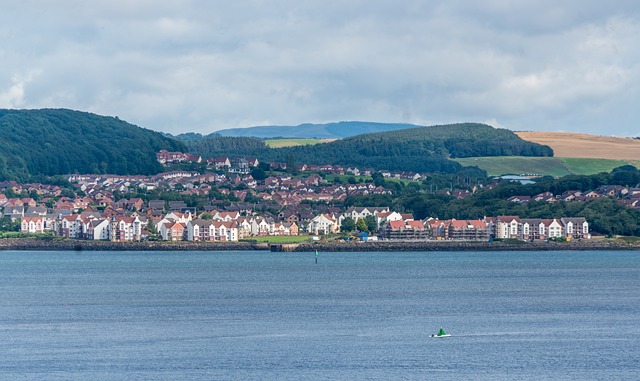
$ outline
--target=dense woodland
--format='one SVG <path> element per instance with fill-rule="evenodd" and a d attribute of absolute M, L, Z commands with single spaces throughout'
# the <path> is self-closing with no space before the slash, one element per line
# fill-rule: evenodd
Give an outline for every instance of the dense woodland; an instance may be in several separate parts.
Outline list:
<path fill-rule="evenodd" d="M 113 117 L 106 117 L 88 113 L 62 109 L 44 109 L 40 110 L 0 110 L 0 181 L 9 179 L 23 181 L 29 180 L 32 176 L 76 173 L 149 174 L 156 174 L 164 169 L 156 160 L 156 152 L 162 149 L 174 151 L 187 151 L 183 143 L 166 137 L 159 133 L 130 124 Z"/>

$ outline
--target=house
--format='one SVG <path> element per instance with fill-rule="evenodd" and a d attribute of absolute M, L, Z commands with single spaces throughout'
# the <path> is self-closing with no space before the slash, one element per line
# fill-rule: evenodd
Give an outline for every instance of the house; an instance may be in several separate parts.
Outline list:
<path fill-rule="evenodd" d="M 464 189 L 455 189 L 457 190 L 453 190 L 452 195 L 454 197 L 457 199 L 462 199 L 471 195 L 472 194 L 471 191 Z"/>
<path fill-rule="evenodd" d="M 9 218 L 13 222 L 17 221 L 23 218 L 25 215 L 23 206 L 5 206 L 4 208 L 3 217 L 5 218 Z"/>
<path fill-rule="evenodd" d="M 109 239 L 114 242 L 117 241 L 121 242 L 126 241 L 139 241 L 141 238 L 142 225 L 140 219 L 137 217 L 113 217 L 110 222 L 109 231 Z"/>
<path fill-rule="evenodd" d="M 191 153 L 186 153 L 185 156 L 185 160 L 189 162 L 196 163 L 201 163 L 202 161 L 202 157 L 197 155 L 189 154 Z"/>
<path fill-rule="evenodd" d="M 76 214 L 66 215 L 62 216 L 56 221 L 56 225 L 55 230 L 59 236 L 62 236 L 68 238 L 81 238 L 83 221 L 81 216 Z"/>
<path fill-rule="evenodd" d="M 159 232 L 163 240 L 170 241 L 180 241 L 184 239 L 185 235 L 186 226 L 179 222 L 174 221 L 171 221 L 160 224 Z"/>
<path fill-rule="evenodd" d="M 335 216 L 327 214 L 320 214 L 312 219 L 309 223 L 308 228 L 308 233 L 316 235 L 324 235 L 334 233 L 339 231 L 340 225 L 339 220 L 335 218 Z"/>
<path fill-rule="evenodd" d="M 236 220 L 236 222 L 238 227 L 238 231 L 239 239 L 242 239 L 248 237 L 252 235 L 252 219 L 246 218 L 240 218 Z"/>
<path fill-rule="evenodd" d="M 531 196 L 513 196 L 508 198 L 508 201 L 521 204 L 525 204 L 531 201 Z"/>
<path fill-rule="evenodd" d="M 555 196 L 550 192 L 543 192 L 533 197 L 533 200 L 536 201 L 541 202 L 539 201 L 546 202 L 556 202 L 557 200 Z"/>
<path fill-rule="evenodd" d="M 187 230 L 187 241 L 214 241 L 215 239 L 217 230 L 215 228 L 213 221 L 209 220 L 197 219 L 188 222 L 186 226 Z"/>
<path fill-rule="evenodd" d="M 430 230 L 426 227 L 422 221 L 408 220 L 409 221 L 399 220 L 390 220 L 380 229 L 379 234 L 382 238 L 389 239 L 414 240 L 425 240 L 431 237 Z"/>
<path fill-rule="evenodd" d="M 161 211 L 165 209 L 165 201 L 163 200 L 150 200 L 148 203 L 148 208 L 150 209 L 159 210 Z"/>
<path fill-rule="evenodd" d="M 107 219 L 95 219 L 91 220 L 86 224 L 85 229 L 84 238 L 90 240 L 109 240 L 110 226 L 110 221 Z"/>
<path fill-rule="evenodd" d="M 350 207 L 339 217 L 340 223 L 346 218 L 351 218 L 357 222 L 361 218 L 365 218 L 368 216 L 372 216 L 376 217 L 380 213 L 389 212 L 389 207 L 354 207 Z"/>
<path fill-rule="evenodd" d="M 187 208 L 187 204 L 183 201 L 170 201 L 169 204 L 169 210 L 172 211 L 180 211 L 184 208 Z"/>
<path fill-rule="evenodd" d="M 37 202 L 32 198 L 23 198 L 19 201 L 26 207 L 35 207 L 37 206 Z"/>
<path fill-rule="evenodd" d="M 584 217 L 580 217 L 578 218 L 561 218 L 560 220 L 564 227 L 564 236 L 568 238 L 579 239 L 590 239 L 591 237 L 588 223 Z"/>
<path fill-rule="evenodd" d="M 231 162 L 229 158 L 227 157 L 219 157 L 217 158 L 211 158 L 207 160 L 207 164 L 214 166 L 216 170 L 220 170 L 228 168 L 232 167 L 231 166 Z"/>
<path fill-rule="evenodd" d="M 215 230 L 215 240 L 220 241 L 238 241 L 238 226 L 236 222 L 230 221 L 227 222 L 223 221 L 213 221 L 213 225 Z"/>
<path fill-rule="evenodd" d="M 237 211 L 233 212 L 218 212 L 213 215 L 213 219 L 216 220 L 221 221 L 225 221 L 227 222 L 236 220 L 241 217 L 240 216 L 240 212 Z"/>
<path fill-rule="evenodd" d="M 490 236 L 490 229 L 484 221 L 480 220 L 460 220 L 452 219 L 448 225 L 448 239 L 455 240 L 487 241 Z"/>
<path fill-rule="evenodd" d="M 32 217 L 23 217 L 21 221 L 21 233 L 44 233 L 45 229 L 45 224 L 43 216 L 34 216 Z"/>
<path fill-rule="evenodd" d="M 564 229 L 562 222 L 556 219 L 543 219 L 542 222 L 545 228 L 545 232 L 548 238 L 560 238 L 564 237 Z"/>
<path fill-rule="evenodd" d="M 180 152 L 169 152 L 166 150 L 161 150 L 156 154 L 157 160 L 158 162 L 162 164 L 173 163 L 177 163 L 182 162 L 186 160 L 186 155 Z"/>
<path fill-rule="evenodd" d="M 278 236 L 286 236 L 290 235 L 289 226 L 286 224 L 282 222 L 277 222 L 272 225 L 271 230 L 271 235 Z"/>
<path fill-rule="evenodd" d="M 516 216 L 498 216 L 495 221 L 492 227 L 492 232 L 494 237 L 502 239 L 512 238 L 516 239 L 520 237 L 518 237 L 520 221 L 520 218 Z"/>
<path fill-rule="evenodd" d="M 293 236 L 294 234 L 295 236 L 299 235 L 299 225 L 294 222 L 292 223 L 285 223 L 285 225 L 289 225 L 289 234 Z"/>
<path fill-rule="evenodd" d="M 271 224 L 264 218 L 260 217 L 252 218 L 251 225 L 251 235 L 258 236 L 265 236 L 271 234 Z"/>
<path fill-rule="evenodd" d="M 404 220 L 403 215 L 397 212 L 381 212 L 376 215 L 376 223 L 379 228 L 381 226 L 388 222 L 393 221 Z"/>

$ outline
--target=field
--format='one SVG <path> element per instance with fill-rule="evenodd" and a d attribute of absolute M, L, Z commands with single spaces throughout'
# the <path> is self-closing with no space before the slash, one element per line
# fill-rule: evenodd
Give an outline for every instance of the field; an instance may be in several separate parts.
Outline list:
<path fill-rule="evenodd" d="M 572 174 L 582 175 L 586 175 L 610 171 L 614 168 L 623 165 L 628 164 L 628 161 L 620 160 L 595 159 L 587 158 L 568 158 L 546 157 L 525 157 L 517 156 L 515 157 L 483 157 L 454 159 L 458 162 L 465 166 L 477 166 L 486 171 L 491 176 L 495 176 L 507 174 L 533 174 L 545 176 L 561 177 Z"/>
<path fill-rule="evenodd" d="M 265 144 L 271 148 L 279 148 L 295 146 L 304 145 L 312 145 L 329 142 L 336 139 L 304 139 L 292 138 L 290 139 L 269 139 L 265 140 Z"/>
<path fill-rule="evenodd" d="M 619 160 L 640 160 L 640 140 L 631 138 L 622 138 L 574 133 L 552 132 L 515 132 L 518 136 L 525 140 L 550 146 L 554 151 L 554 156 L 562 158 L 593 158 Z"/>
<path fill-rule="evenodd" d="M 454 159 L 465 166 L 478 166 L 492 176 L 507 174 L 535 174 L 559 177 L 572 174 L 581 175 L 588 175 L 603 172 L 609 172 L 614 168 L 624 165 L 630 164 L 640 168 L 640 139 L 622 138 L 574 133 L 550 132 L 517 132 L 516 134 L 525 140 L 547 145 L 554 150 L 554 157 L 485 157 Z"/>

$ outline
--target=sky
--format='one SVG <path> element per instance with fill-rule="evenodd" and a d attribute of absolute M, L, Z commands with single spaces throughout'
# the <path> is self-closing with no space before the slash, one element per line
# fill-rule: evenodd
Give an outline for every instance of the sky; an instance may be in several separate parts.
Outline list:
<path fill-rule="evenodd" d="M 45 1 L 2 1 L 0 18 L 0 109 L 67 108 L 112 116 L 149 129 L 176 134 L 186 132 L 210 133 L 221 129 L 265 125 L 291 125 L 345 121 L 399 122 L 426 125 L 462 122 L 480 122 L 517 131 L 563 131 L 616 136 L 640 137 L 640 0 L 553 0 L 509 1 L 413 0 L 391 1 L 365 0 L 236 0 L 232 1 L 204 0 L 71 0 Z"/>

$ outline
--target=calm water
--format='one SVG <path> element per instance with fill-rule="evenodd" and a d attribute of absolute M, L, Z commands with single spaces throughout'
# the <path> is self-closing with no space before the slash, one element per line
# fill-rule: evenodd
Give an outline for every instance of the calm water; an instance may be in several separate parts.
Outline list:
<path fill-rule="evenodd" d="M 312 253 L 228 252 L 0 252 L 0 380 L 307 380 L 540 379 L 638 379 L 640 372 L 640 252 L 360 253 L 321 253 L 316 265 Z M 441 326 L 454 336 L 446 339 L 429 339 Z"/>

